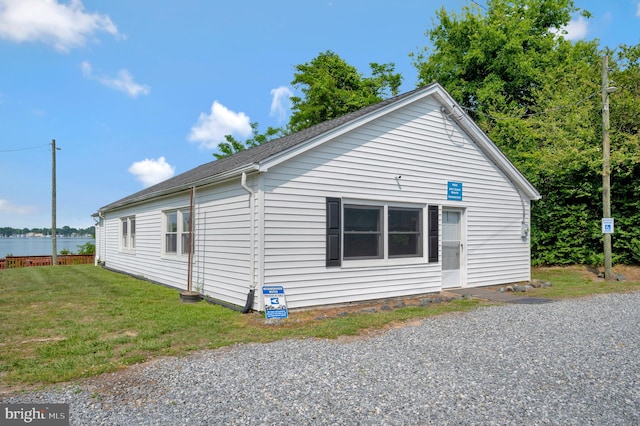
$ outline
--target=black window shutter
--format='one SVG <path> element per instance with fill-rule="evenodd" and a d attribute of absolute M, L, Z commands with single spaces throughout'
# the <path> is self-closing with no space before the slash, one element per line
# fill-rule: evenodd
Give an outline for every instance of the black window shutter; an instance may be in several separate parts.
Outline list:
<path fill-rule="evenodd" d="M 341 198 L 326 198 L 326 221 L 327 225 L 326 232 L 326 266 L 341 266 Z"/>
<path fill-rule="evenodd" d="M 429 205 L 428 208 L 428 262 L 438 262 L 439 257 L 438 246 L 438 237 L 439 211 L 438 206 Z"/>

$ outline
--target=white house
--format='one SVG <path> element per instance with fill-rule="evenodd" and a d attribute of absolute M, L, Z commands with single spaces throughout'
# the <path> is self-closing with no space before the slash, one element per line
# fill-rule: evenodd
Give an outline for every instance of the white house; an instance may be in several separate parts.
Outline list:
<path fill-rule="evenodd" d="M 441 86 L 436 83 L 395 97 L 344 116 L 220 160 L 210 162 L 98 209 L 96 257 L 108 267 L 181 289 L 191 288 L 211 297 L 235 305 L 264 310 L 261 286 L 283 285 L 289 308 L 294 308 L 424 294 L 448 288 L 485 286 L 530 280 L 529 202 L 541 196 Z M 190 223 L 192 227 L 192 247 L 189 251 Z M 247 296 L 255 289 L 255 299 Z"/>

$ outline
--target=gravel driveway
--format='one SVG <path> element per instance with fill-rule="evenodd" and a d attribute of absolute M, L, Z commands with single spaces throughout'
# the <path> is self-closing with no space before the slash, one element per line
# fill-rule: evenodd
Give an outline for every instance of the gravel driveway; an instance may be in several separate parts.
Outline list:
<path fill-rule="evenodd" d="M 469 313 L 443 315 L 368 338 L 328 340 L 290 340 L 267 344 L 240 345 L 220 350 L 201 352 L 188 357 L 160 359 L 62 389 L 25 394 L 2 402 L 44 403 L 64 402 L 71 403 L 71 425 L 202 425 L 206 424 L 295 425 L 301 424 L 390 425 L 525 425 L 548 424 L 575 425 L 640 425 L 640 293 L 601 296 L 539 305 L 505 305 L 478 309 Z"/>

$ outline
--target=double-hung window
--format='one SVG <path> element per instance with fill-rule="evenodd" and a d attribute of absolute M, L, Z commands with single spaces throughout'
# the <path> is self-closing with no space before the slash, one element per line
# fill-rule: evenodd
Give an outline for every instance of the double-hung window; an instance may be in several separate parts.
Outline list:
<path fill-rule="evenodd" d="M 381 258 L 383 255 L 383 238 L 382 230 L 383 224 L 382 220 L 383 216 L 383 211 L 382 207 L 370 206 L 345 205 L 344 210 L 344 258 L 358 259 L 367 258 Z"/>
<path fill-rule="evenodd" d="M 388 207 L 388 220 L 387 224 L 388 246 L 388 253 L 389 257 L 413 257 L 422 256 L 422 208 L 400 208 Z"/>
<path fill-rule="evenodd" d="M 192 244 L 191 237 L 191 221 L 189 209 L 184 209 L 182 210 L 174 210 L 165 212 L 164 217 L 164 253 L 169 254 L 173 254 L 184 255 L 189 253 L 189 245 Z"/>
<path fill-rule="evenodd" d="M 122 250 L 135 250 L 135 216 L 121 218 L 121 234 L 120 245 Z"/>
<path fill-rule="evenodd" d="M 386 262 L 392 259 L 405 258 L 422 258 L 424 242 L 423 219 L 424 207 L 400 206 L 384 203 L 347 203 L 341 208 L 342 200 L 330 197 L 327 201 L 327 266 L 340 266 L 342 261 L 375 260 Z"/>

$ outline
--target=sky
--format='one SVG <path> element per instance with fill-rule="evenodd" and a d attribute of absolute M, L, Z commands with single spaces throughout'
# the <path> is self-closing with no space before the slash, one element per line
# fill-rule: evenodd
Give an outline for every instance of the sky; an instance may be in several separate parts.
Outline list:
<path fill-rule="evenodd" d="M 166 179 L 213 160 L 212 154 L 227 133 L 243 141 L 250 133 L 250 123 L 257 122 L 261 131 L 286 125 L 290 114 L 289 96 L 301 94 L 291 85 L 296 65 L 309 62 L 320 53 L 331 50 L 368 77 L 371 62 L 395 64 L 395 70 L 404 76 L 401 92 L 413 90 L 417 83 L 417 71 L 410 56 L 429 44 L 424 32 L 433 26 L 436 11 L 444 6 L 448 11 L 458 11 L 469 2 L 461 0 L 278 0 L 266 1 L 155 0 L 0 0 L 0 227 L 33 228 L 51 227 L 52 162 L 51 141 L 56 140 L 56 225 L 85 228 L 94 224 L 91 215 L 103 206 Z M 576 15 L 567 28 L 569 39 L 599 39 L 602 46 L 634 45 L 640 43 L 640 0 L 575 0 L 575 5 L 592 13 L 590 20 Z M 483 8 L 486 0 L 476 1 Z"/>

